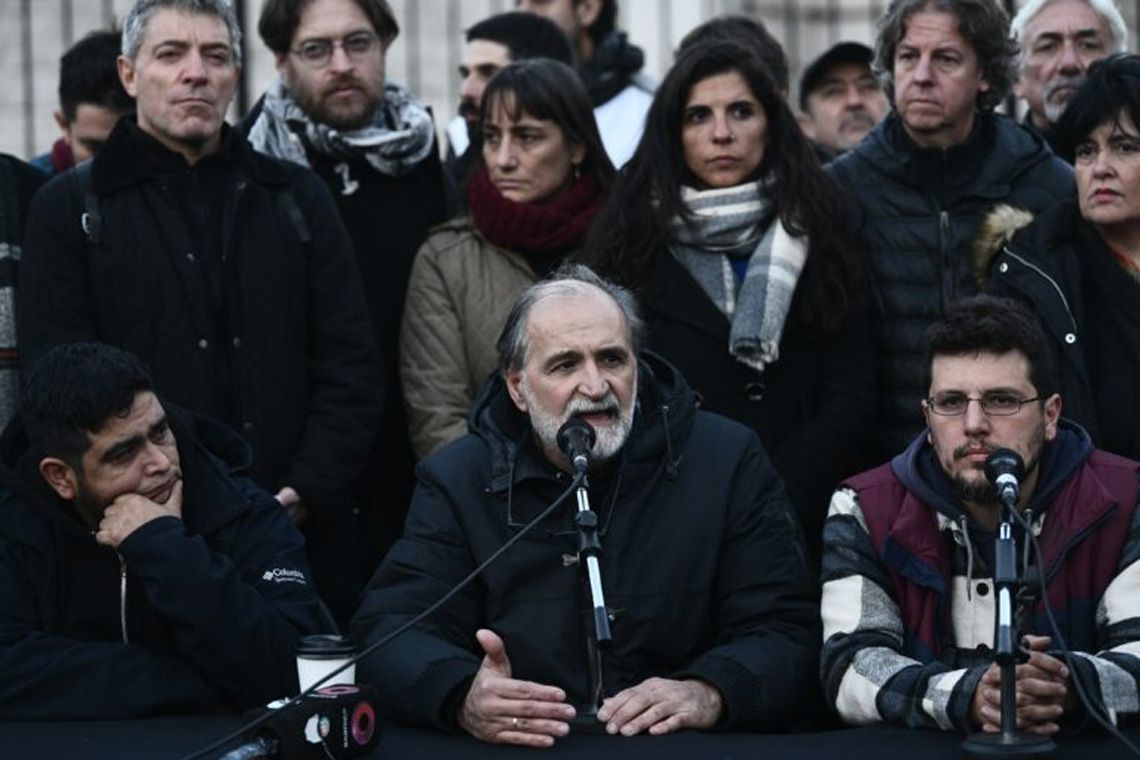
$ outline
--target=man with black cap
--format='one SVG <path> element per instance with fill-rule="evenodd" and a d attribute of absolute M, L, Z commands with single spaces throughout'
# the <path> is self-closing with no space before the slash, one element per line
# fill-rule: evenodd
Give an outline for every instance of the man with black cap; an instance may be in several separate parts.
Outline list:
<path fill-rule="evenodd" d="M 830 160 L 860 142 L 887 113 L 889 104 L 881 83 L 870 69 L 874 51 L 859 42 L 839 42 L 816 59 L 804 70 L 800 84 L 800 109 L 799 122 L 806 136 L 813 141 L 822 161 Z"/>

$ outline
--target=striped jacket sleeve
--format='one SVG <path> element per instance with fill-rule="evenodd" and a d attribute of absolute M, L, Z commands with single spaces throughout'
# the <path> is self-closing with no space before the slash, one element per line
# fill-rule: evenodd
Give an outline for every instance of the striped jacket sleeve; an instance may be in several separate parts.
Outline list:
<path fill-rule="evenodd" d="M 976 686 L 986 667 L 954 670 L 938 660 L 924 664 L 904 653 L 904 625 L 888 572 L 874 548 L 855 491 L 841 487 L 833 496 L 824 530 L 821 613 L 825 638 L 821 658 L 821 676 L 827 701 L 848 724 L 887 722 L 913 727 L 970 730 L 969 709 Z"/>
<path fill-rule="evenodd" d="M 1119 713 L 1140 713 L 1140 698 L 1137 693 L 1140 682 L 1140 506 L 1134 511 L 1128 538 L 1122 551 L 1116 575 L 1105 590 L 1096 608 L 1096 620 L 1099 650 L 1096 654 L 1073 652 L 1074 664 L 1080 672 L 1082 683 L 1094 685 L 1095 694 L 1108 710 L 1110 719 L 1115 722 Z"/>

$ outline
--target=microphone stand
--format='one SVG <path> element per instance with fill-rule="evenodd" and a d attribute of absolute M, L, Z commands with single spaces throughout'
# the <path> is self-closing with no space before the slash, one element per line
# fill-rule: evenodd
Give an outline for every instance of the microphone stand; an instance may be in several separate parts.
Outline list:
<path fill-rule="evenodd" d="M 602 550 L 598 532 L 598 516 L 590 507 L 587 478 L 583 477 L 577 489 L 577 500 L 578 510 L 574 518 L 578 534 L 578 562 L 584 586 L 588 589 L 590 597 L 590 610 L 586 617 L 592 618 L 592 633 L 586 632 L 589 702 L 576 708 L 576 716 L 571 722 L 571 728 L 576 733 L 604 733 L 604 726 L 596 717 L 604 692 L 601 652 L 612 644 L 611 630 L 602 587 L 599 560 Z"/>
<path fill-rule="evenodd" d="M 998 487 L 998 492 L 1002 505 L 1002 519 L 995 545 L 995 567 L 994 578 L 996 605 L 994 660 L 1000 667 L 1001 687 L 1001 731 L 997 733 L 973 732 L 961 745 L 967 757 L 984 758 L 1018 757 L 1023 758 L 1045 758 L 1056 752 L 1056 745 L 1049 737 L 1017 732 L 1016 712 L 1016 666 L 1019 660 L 1024 661 L 1026 656 L 1020 645 L 1020 639 L 1014 607 L 1020 583 L 1018 576 L 1016 542 L 1012 530 L 1012 512 L 1017 509 L 1017 490 Z"/>

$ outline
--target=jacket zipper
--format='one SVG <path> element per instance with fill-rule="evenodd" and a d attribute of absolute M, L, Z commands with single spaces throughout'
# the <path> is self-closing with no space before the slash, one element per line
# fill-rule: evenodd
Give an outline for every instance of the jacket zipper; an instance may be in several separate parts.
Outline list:
<path fill-rule="evenodd" d="M 953 274 L 950 262 L 951 254 L 950 250 L 949 213 L 942 209 L 939 213 L 940 237 L 940 262 L 942 289 L 942 312 L 946 309 L 953 299 Z"/>
<path fill-rule="evenodd" d="M 1039 267 L 1030 262 L 1007 246 L 1004 249 L 1009 256 L 1036 273 L 1046 281 L 1056 292 L 1062 303 L 1069 318 L 1071 330 L 1075 335 L 1077 332 L 1077 325 L 1070 306 L 1066 297 L 1056 280 Z"/>
<path fill-rule="evenodd" d="M 127 566 L 120 554 L 119 558 L 120 564 L 120 619 L 123 642 L 130 644 L 127 623 Z"/>

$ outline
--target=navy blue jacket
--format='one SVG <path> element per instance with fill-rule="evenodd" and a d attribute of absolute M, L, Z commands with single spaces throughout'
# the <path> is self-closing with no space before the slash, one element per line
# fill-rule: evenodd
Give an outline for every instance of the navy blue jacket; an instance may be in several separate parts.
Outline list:
<path fill-rule="evenodd" d="M 57 498 L 38 474 L 35 457 L 25 454 L 15 463 L 16 490 L 0 489 L 0 719 L 91 719 L 248 708 L 297 691 L 293 647 L 299 635 L 328 632 L 334 628 L 312 585 L 302 538 L 275 499 L 241 474 L 250 459 L 249 447 L 234 433 L 215 422 L 182 414 L 166 406 L 178 444 L 184 481 L 183 517 L 161 517 L 141 526 L 119 545 L 119 553 L 96 542 L 69 502 Z"/>
<path fill-rule="evenodd" d="M 1075 193 L 1071 167 L 1053 155 L 1044 141 L 1003 116 L 977 111 L 973 130 L 966 141 L 945 150 L 918 148 L 908 136 L 897 114 L 893 111 L 856 146 L 827 166 L 830 175 L 857 203 L 860 213 L 856 224 L 869 248 L 871 272 L 871 296 L 875 309 L 880 419 L 884 454 L 904 449 L 923 426 L 919 400 L 926 395 L 926 328 L 939 319 L 950 302 L 977 294 L 970 249 L 984 216 L 997 204 L 1006 203 L 1035 212 Z"/>

